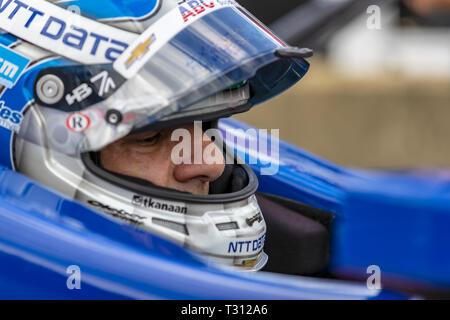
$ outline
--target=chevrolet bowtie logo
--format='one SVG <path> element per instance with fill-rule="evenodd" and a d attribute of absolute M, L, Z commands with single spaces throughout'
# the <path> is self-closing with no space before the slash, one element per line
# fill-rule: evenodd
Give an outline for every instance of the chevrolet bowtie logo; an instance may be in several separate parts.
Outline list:
<path fill-rule="evenodd" d="M 133 51 L 130 57 L 127 59 L 126 64 L 127 69 L 131 67 L 136 61 L 140 59 L 147 53 L 149 49 L 151 44 L 156 40 L 155 34 L 152 34 L 146 41 L 138 45 Z"/>

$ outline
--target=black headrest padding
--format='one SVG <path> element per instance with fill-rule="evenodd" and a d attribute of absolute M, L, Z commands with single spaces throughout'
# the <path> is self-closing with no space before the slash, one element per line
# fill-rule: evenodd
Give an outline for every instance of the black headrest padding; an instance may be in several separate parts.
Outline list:
<path fill-rule="evenodd" d="M 267 229 L 266 240 L 264 249 L 269 257 L 268 262 L 263 271 L 309 276 L 319 275 L 327 270 L 329 260 L 330 248 L 330 234 L 326 225 L 322 223 L 324 212 L 315 208 L 307 206 L 302 204 L 298 204 L 297 209 L 289 208 L 269 196 L 261 194 L 257 194 L 258 203 L 261 209 L 267 225 Z"/>

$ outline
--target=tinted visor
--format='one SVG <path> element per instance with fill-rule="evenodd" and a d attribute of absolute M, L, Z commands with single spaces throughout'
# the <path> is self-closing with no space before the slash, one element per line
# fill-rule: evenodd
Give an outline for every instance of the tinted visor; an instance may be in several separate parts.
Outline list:
<path fill-rule="evenodd" d="M 224 116 L 229 109 L 231 115 L 236 107 L 246 103 L 257 104 L 283 91 L 298 81 L 308 70 L 308 64 L 304 59 L 281 56 L 277 53 L 286 50 L 286 45 L 243 9 L 230 0 L 221 6 L 221 1 L 197 1 L 210 5 L 215 4 L 215 10 L 208 13 L 206 5 L 202 16 L 183 29 L 167 42 L 158 44 L 159 34 L 153 33 L 125 53 L 124 62 L 132 68 L 150 51 L 152 57 L 130 78 L 113 69 L 111 65 L 66 67 L 48 71 L 44 75 L 55 73 L 65 82 L 65 95 L 58 101 L 50 103 L 37 99 L 46 118 L 52 121 L 46 121 L 49 146 L 67 154 L 75 154 L 88 151 L 96 151 L 136 130 L 165 119 L 176 118 L 177 113 L 188 112 L 199 119 L 204 115 L 213 112 Z M 231 100 L 220 99 L 220 104 L 212 106 L 204 101 L 214 101 L 211 97 L 226 90 L 239 90 L 237 94 L 230 94 Z M 55 126 L 65 126 L 68 137 L 61 146 L 60 137 L 52 137 Z M 181 19 L 186 19 L 186 12 L 177 7 Z M 90 88 L 91 93 L 83 92 L 80 88 Z M 152 53 L 152 45 L 160 47 Z"/>

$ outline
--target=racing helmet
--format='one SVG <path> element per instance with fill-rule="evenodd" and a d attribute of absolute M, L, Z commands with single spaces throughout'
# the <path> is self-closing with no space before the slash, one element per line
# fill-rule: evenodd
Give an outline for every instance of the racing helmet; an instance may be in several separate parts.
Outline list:
<path fill-rule="evenodd" d="M 226 167 L 223 175 L 211 185 L 210 194 L 200 196 L 159 187 L 147 181 L 111 172 L 103 168 L 98 158 L 102 148 L 134 132 L 181 125 L 195 121 L 204 121 L 209 128 L 217 128 L 217 120 L 244 111 L 284 91 L 302 78 L 310 66 L 304 59 L 312 51 L 288 46 L 234 0 L 197 0 L 185 1 L 163 0 L 72 0 L 68 1 L 23 0 L 2 2 L 0 10 L 0 81 L 1 86 L 0 109 L 0 139 L 5 151 L 0 156 L 0 164 L 17 171 L 97 210 L 100 214 L 160 235 L 215 261 L 244 270 L 260 270 L 268 260 L 263 250 L 266 226 L 255 196 L 258 186 L 257 178 L 248 166 L 234 162 Z"/>

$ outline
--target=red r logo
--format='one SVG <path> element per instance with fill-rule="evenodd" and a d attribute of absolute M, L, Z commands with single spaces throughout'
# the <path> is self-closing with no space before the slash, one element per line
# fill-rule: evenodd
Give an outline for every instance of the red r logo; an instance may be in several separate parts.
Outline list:
<path fill-rule="evenodd" d="M 91 123 L 91 121 L 89 117 L 81 113 L 73 113 L 67 118 L 66 123 L 67 128 L 71 131 L 76 133 L 80 133 L 88 129 Z"/>

